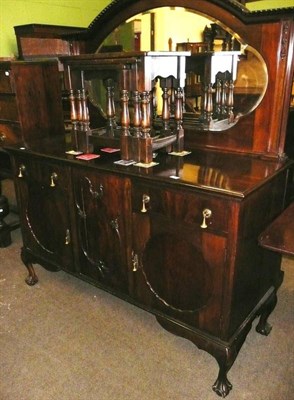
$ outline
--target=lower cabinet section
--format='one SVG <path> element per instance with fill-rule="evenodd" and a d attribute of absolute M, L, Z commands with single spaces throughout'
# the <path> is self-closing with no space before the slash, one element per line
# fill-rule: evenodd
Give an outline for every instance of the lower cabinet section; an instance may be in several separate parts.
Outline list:
<path fill-rule="evenodd" d="M 269 221 L 281 211 L 287 176 L 286 168 L 245 197 L 204 190 L 198 188 L 137 174 L 129 174 L 122 170 L 109 169 L 30 153 L 17 150 L 12 158 L 23 240 L 22 259 L 29 272 L 27 283 L 33 286 L 38 280 L 32 264 L 38 263 L 52 270 L 62 269 L 145 309 L 154 314 L 161 325 L 169 331 L 190 340 L 215 358 L 219 366 L 219 373 L 212 390 L 224 398 L 232 388 L 227 375 L 256 317 L 260 318 L 257 328 L 258 333 L 268 335 L 270 328 L 267 320 L 277 301 L 276 291 L 283 280 L 278 257 L 270 257 L 266 251 L 258 246 L 257 237 Z"/>

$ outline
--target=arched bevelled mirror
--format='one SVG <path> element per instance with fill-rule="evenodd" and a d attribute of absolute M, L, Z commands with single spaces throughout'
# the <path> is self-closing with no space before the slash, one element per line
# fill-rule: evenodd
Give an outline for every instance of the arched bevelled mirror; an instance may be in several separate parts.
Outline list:
<path fill-rule="evenodd" d="M 260 104 L 267 88 L 268 76 L 266 65 L 262 57 L 252 46 L 248 45 L 238 34 L 217 21 L 208 17 L 182 7 L 160 7 L 133 16 L 115 28 L 103 41 L 97 49 L 97 53 L 124 52 L 126 56 L 135 52 L 170 54 L 185 54 L 184 79 L 184 110 L 183 119 L 185 127 L 191 127 L 196 130 L 223 131 L 232 127 L 244 116 L 252 112 Z M 105 74 L 95 74 L 91 71 L 85 74 L 85 80 L 91 101 L 102 113 L 106 115 L 107 98 L 104 86 Z M 156 109 L 154 114 L 158 119 L 162 117 L 163 105 L 162 94 L 163 86 L 160 82 L 160 76 L 155 75 L 154 80 Z M 167 83 L 169 87 L 169 103 L 173 98 L 171 84 Z M 114 96 L 119 109 L 119 90 L 117 89 Z M 180 29 L 173 29 L 180 22 Z M 167 75 L 163 77 L 166 84 Z"/>

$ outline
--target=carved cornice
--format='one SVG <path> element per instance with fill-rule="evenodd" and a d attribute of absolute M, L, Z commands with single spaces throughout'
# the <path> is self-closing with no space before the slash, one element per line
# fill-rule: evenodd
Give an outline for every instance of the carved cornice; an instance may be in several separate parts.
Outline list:
<path fill-rule="evenodd" d="M 142 12 L 145 12 L 153 8 L 164 6 L 172 6 L 185 7 L 197 11 L 204 11 L 206 2 L 208 8 L 212 6 L 218 6 L 226 12 L 237 18 L 246 25 L 278 21 L 284 19 L 294 19 L 294 7 L 255 11 L 249 11 L 246 7 L 236 0 L 203 0 L 199 1 L 195 0 L 186 1 L 180 0 L 153 0 L 151 8 L 149 0 L 114 0 L 102 10 L 84 31 L 76 34 L 61 35 L 68 40 L 84 40 L 88 42 L 90 52 L 96 51 L 95 46 L 101 43 L 110 32 L 121 23 L 131 17 Z"/>
<path fill-rule="evenodd" d="M 238 0 L 210 0 L 210 2 L 223 8 L 239 18 L 245 23 L 254 23 L 263 21 L 279 19 L 284 16 L 290 16 L 294 17 L 294 7 L 289 7 L 263 10 L 251 11 L 243 5 Z M 95 29 L 99 22 L 102 22 L 110 14 L 114 15 L 129 6 L 140 2 L 140 0 L 113 0 L 110 4 L 105 7 L 90 24 L 88 27 L 88 31 Z M 174 6 L 181 6 L 181 1 L 177 0 L 169 0 L 167 5 Z M 197 3 L 195 0 L 191 0 L 191 9 L 197 9 Z M 150 2 L 146 2 L 148 5 L 148 9 L 150 9 Z M 162 1 L 163 5 L 164 5 L 168 2 Z"/>
<path fill-rule="evenodd" d="M 285 21 L 284 20 L 283 25 L 282 33 L 281 42 L 280 58 L 284 60 L 287 56 L 288 52 L 289 39 L 290 33 L 290 25 L 289 21 Z"/>

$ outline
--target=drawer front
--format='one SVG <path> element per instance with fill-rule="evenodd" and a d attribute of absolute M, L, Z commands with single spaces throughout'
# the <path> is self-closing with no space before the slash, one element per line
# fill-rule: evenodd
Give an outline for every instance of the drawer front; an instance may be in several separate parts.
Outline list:
<path fill-rule="evenodd" d="M 197 227 L 215 231 L 219 233 L 226 233 L 228 230 L 229 203 L 223 199 L 182 190 L 164 189 L 146 185 L 134 184 L 132 194 L 132 210 L 136 213 L 143 213 L 146 209 L 146 213 L 154 213 L 164 215 L 167 219 Z"/>
<path fill-rule="evenodd" d="M 44 163 L 37 160 L 33 160 L 25 157 L 18 157 L 16 164 L 16 175 L 31 184 L 32 182 L 35 186 L 39 185 L 41 189 L 42 188 L 54 188 L 54 190 L 58 190 L 65 193 L 69 192 L 70 182 L 70 177 L 69 170 L 63 166 L 55 163 L 48 162 Z"/>
<path fill-rule="evenodd" d="M 21 129 L 19 124 L 17 123 L 0 123 L 0 147 L 2 147 L 9 144 L 14 144 L 21 143 L 22 141 Z"/>
<path fill-rule="evenodd" d="M 15 93 L 14 82 L 13 80 L 11 71 L 8 69 L 1 68 L 0 71 L 0 93 Z"/>
<path fill-rule="evenodd" d="M 0 94 L 0 119 L 4 120 L 15 121 L 19 121 L 16 99 L 14 95 L 4 95 Z"/>

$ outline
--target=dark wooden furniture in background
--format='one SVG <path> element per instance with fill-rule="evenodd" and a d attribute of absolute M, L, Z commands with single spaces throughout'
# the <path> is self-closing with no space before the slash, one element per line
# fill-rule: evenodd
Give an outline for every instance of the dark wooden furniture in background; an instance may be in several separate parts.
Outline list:
<path fill-rule="evenodd" d="M 18 25 L 14 27 L 17 43 L 19 58 L 27 60 L 42 57 L 56 57 L 62 55 L 71 55 L 81 52 L 80 42 L 78 50 L 76 50 L 75 41 L 67 40 L 63 35 L 70 34 L 74 34 L 79 33 L 85 30 L 84 28 L 57 25 L 35 24 Z"/>
<path fill-rule="evenodd" d="M 49 61 L 23 62 L 12 60 L 2 60 L 0 63 L 0 166 L 1 164 L 0 174 L 1 180 L 11 178 L 12 174 L 9 157 L 3 149 L 3 147 L 9 144 L 16 144 L 23 145 L 27 140 L 35 138 L 43 138 L 52 135 L 64 135 L 63 116 L 61 106 L 61 94 L 60 77 L 58 72 L 57 61 Z M 10 244 L 11 240 L 10 235 L 10 230 L 16 228 L 19 224 L 13 223 L 7 227 L 3 220 L 1 225 L 0 234 L 0 247 L 4 247 Z"/>
<path fill-rule="evenodd" d="M 269 250 L 273 251 L 290 256 L 294 256 L 294 203 L 291 203 L 265 230 L 259 237 L 259 242 L 261 246 Z"/>
<path fill-rule="evenodd" d="M 269 81 L 266 93 L 259 106 L 230 129 L 224 132 L 185 130 L 185 148 L 193 152 L 183 158 L 160 152 L 156 159 L 158 165 L 147 169 L 137 166 L 120 166 L 113 163 L 120 158 L 120 153 L 105 154 L 98 146 L 95 150 L 100 157 L 91 161 L 82 161 L 65 152 L 72 146 L 71 139 L 57 135 L 26 140 L 22 147 L 9 145 L 5 146 L 11 155 L 23 237 L 22 259 L 29 272 L 27 283 L 33 286 L 38 280 L 33 264 L 38 263 L 51 270 L 63 269 L 154 314 L 161 325 L 169 331 L 190 340 L 200 348 L 210 353 L 218 361 L 219 373 L 212 390 L 224 398 L 232 388 L 227 375 L 256 317 L 260 317 L 256 330 L 263 335 L 269 334 L 270 328 L 267 320 L 277 301 L 277 291 L 282 282 L 281 256 L 261 247 L 257 238 L 283 210 L 288 202 L 286 195 L 292 162 L 284 155 L 284 149 L 293 70 L 294 10 L 250 13 L 228 0 L 177 0 L 172 5 L 192 9 L 221 22 L 259 52 L 267 65 Z M 122 22 L 133 16 L 150 8 L 149 0 L 114 0 L 82 34 L 71 37 L 89 53 L 95 52 L 108 34 Z M 153 0 L 152 8 L 170 5 L 168 0 Z M 60 98 L 55 99 L 60 107 Z"/>

